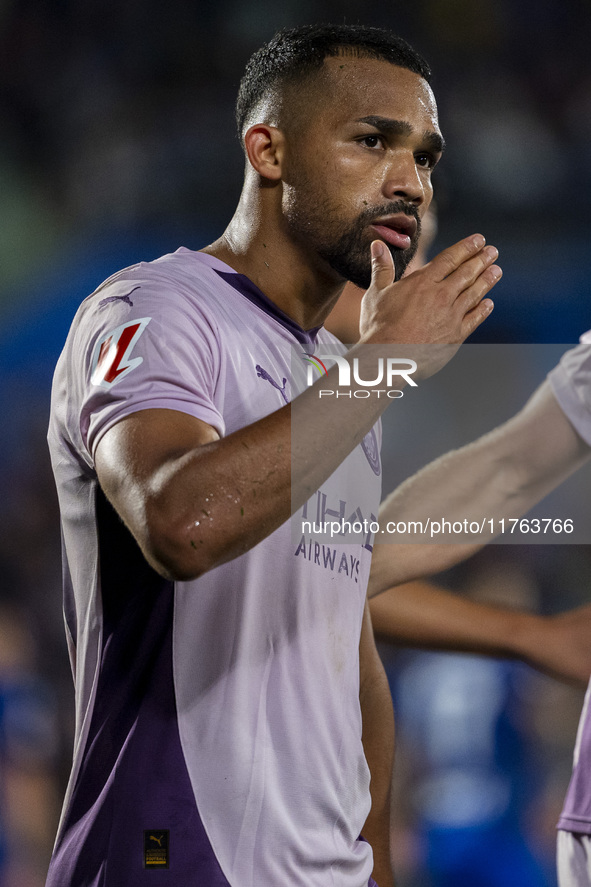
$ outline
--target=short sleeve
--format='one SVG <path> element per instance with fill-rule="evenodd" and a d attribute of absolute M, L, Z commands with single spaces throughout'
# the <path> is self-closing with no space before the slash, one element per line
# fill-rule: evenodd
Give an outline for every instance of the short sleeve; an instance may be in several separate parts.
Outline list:
<path fill-rule="evenodd" d="M 219 339 L 206 311 L 197 298 L 167 286 L 161 280 L 134 281 L 133 300 L 123 298 L 130 287 L 130 280 L 117 280 L 91 297 L 76 330 L 72 351 L 73 366 L 70 370 L 70 378 L 78 371 L 80 389 L 78 411 L 82 441 L 91 458 L 100 439 L 114 425 L 130 414 L 147 409 L 160 408 L 185 412 L 211 425 L 223 436 L 225 431 L 224 421 L 216 403 L 216 385 L 220 368 Z"/>
<path fill-rule="evenodd" d="M 557 366 L 549 374 L 548 379 L 559 405 L 574 428 L 587 444 L 591 445 L 591 344 L 587 334 L 581 338 L 582 344 L 566 352 Z"/>

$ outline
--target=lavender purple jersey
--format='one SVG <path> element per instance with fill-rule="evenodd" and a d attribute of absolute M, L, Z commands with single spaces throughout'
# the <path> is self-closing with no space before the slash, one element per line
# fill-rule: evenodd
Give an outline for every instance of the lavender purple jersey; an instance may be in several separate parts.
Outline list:
<path fill-rule="evenodd" d="M 573 426 L 586 443 L 591 447 L 591 331 L 581 337 L 581 345 L 567 352 L 558 365 L 549 375 L 549 380 L 558 403 Z M 573 772 L 558 827 L 564 830 L 580 833 L 591 834 L 591 712 L 590 708 L 591 684 L 589 684 L 579 725 L 575 748 Z"/>
<path fill-rule="evenodd" d="M 372 870 L 371 848 L 359 836 L 369 809 L 369 774 L 361 743 L 358 647 L 371 554 L 371 544 L 322 545 L 306 539 L 293 543 L 289 522 L 247 553 L 191 582 L 170 582 L 152 570 L 99 488 L 94 465 L 95 448 L 105 433 L 124 417 L 143 409 L 180 410 L 208 423 L 224 436 L 282 407 L 290 398 L 292 346 L 308 353 L 336 342 L 325 330 L 303 332 L 249 281 L 215 258 L 181 248 L 174 254 L 126 269 L 108 280 L 81 305 L 55 373 L 49 440 L 62 513 L 65 617 L 76 689 L 76 734 L 73 767 L 47 884 L 51 887 L 109 887 L 170 884 L 200 887 L 366 887 Z M 358 446 L 315 496 L 327 513 L 376 515 L 381 489 L 374 448 Z"/>

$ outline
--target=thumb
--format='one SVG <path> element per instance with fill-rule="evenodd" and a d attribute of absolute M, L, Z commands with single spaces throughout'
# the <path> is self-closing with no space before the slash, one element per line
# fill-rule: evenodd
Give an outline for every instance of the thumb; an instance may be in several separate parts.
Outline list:
<path fill-rule="evenodd" d="M 372 260 L 371 271 L 371 283 L 381 290 L 393 283 L 395 278 L 395 272 L 393 259 L 390 251 L 381 240 L 376 240 L 371 243 L 371 256 Z"/>

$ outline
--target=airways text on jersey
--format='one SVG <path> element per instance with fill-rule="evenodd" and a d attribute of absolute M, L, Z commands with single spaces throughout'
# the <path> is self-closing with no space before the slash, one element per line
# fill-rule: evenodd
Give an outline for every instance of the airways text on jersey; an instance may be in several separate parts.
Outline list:
<path fill-rule="evenodd" d="M 103 336 L 96 344 L 93 356 L 91 383 L 100 387 L 110 388 L 143 362 L 142 356 L 131 359 L 131 354 L 135 345 L 150 321 L 151 317 L 146 317 L 127 322 Z"/>

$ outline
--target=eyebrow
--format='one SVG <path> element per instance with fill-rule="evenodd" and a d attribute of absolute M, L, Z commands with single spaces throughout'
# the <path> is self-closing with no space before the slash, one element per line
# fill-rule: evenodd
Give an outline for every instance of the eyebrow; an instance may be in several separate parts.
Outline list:
<path fill-rule="evenodd" d="M 355 122 L 365 123 L 374 127 L 385 135 L 400 135 L 407 136 L 412 134 L 413 130 L 412 126 L 408 122 L 380 116 L 378 115 L 371 115 L 357 119 Z M 422 135 L 423 141 L 425 141 L 432 150 L 438 153 L 443 153 L 445 146 L 445 142 L 442 136 L 437 132 L 429 130 L 425 130 Z"/>

